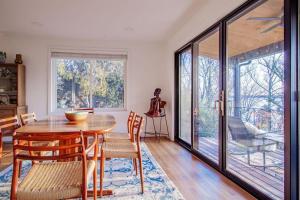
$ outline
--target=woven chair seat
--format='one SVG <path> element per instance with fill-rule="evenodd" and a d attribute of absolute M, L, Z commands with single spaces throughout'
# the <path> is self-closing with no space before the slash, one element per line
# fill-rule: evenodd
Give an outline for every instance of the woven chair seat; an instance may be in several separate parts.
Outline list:
<path fill-rule="evenodd" d="M 134 143 L 129 142 L 125 143 L 106 142 L 105 142 L 102 145 L 102 150 L 104 153 L 105 157 L 112 158 L 137 158 L 138 156 L 138 149 L 136 144 Z"/>
<path fill-rule="evenodd" d="M 122 142 L 126 142 L 130 141 L 129 135 L 128 133 L 112 132 L 113 133 L 109 133 L 105 134 L 104 138 L 105 142 L 118 142 L 116 143 Z"/>
<path fill-rule="evenodd" d="M 26 176 L 23 180 L 18 187 L 17 192 L 17 199 L 28 200 L 42 200 L 65 199 L 69 198 L 80 197 L 82 193 L 81 189 L 82 181 L 82 161 L 73 161 L 71 162 L 53 162 L 49 163 L 47 162 L 34 164 Z M 87 180 L 92 176 L 95 165 L 95 161 L 87 161 Z"/>

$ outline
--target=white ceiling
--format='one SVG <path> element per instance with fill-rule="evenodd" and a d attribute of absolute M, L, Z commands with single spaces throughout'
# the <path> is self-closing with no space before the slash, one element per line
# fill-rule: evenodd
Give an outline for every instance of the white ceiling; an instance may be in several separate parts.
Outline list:
<path fill-rule="evenodd" d="M 100 40 L 120 40 L 143 41 L 161 41 L 166 39 L 177 27 L 183 23 L 185 19 L 189 18 L 193 12 L 202 6 L 208 0 L 0 0 L 0 32 L 7 33 L 21 34 L 45 37 Z"/>

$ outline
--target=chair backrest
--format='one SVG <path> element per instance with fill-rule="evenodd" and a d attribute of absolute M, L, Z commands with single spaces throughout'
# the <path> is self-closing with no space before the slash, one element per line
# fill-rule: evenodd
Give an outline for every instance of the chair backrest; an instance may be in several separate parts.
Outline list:
<path fill-rule="evenodd" d="M 134 119 L 131 132 L 132 132 L 133 136 L 131 140 L 133 142 L 137 142 L 137 143 L 139 147 L 140 142 L 141 128 L 142 130 L 143 122 L 143 117 L 139 115 L 135 115 L 135 119 Z"/>
<path fill-rule="evenodd" d="M 96 133 L 93 135 L 95 139 L 93 143 L 87 148 L 85 148 L 84 143 L 84 138 L 82 132 L 68 133 L 64 132 L 60 133 L 25 133 L 19 134 L 15 132 L 13 136 L 13 161 L 14 165 L 13 169 L 12 186 L 11 193 L 12 197 L 15 197 L 17 189 L 19 173 L 19 163 L 21 160 L 42 161 L 61 161 L 65 162 L 76 161 L 82 161 L 82 189 L 86 194 L 87 178 L 87 153 L 93 149 L 94 149 L 94 155 L 93 160 L 96 161 L 97 159 L 97 146 Z M 60 145 L 58 146 L 46 146 L 42 143 L 46 141 L 59 141 Z M 55 152 L 59 150 L 59 154 L 52 155 L 52 152 Z M 34 141 L 34 146 L 31 145 Z M 40 152 L 46 152 L 43 154 Z"/>
<path fill-rule="evenodd" d="M 34 112 L 31 113 L 23 114 L 20 115 L 21 122 L 23 126 L 27 124 L 32 122 L 37 121 L 36 116 Z"/>
<path fill-rule="evenodd" d="M 233 140 L 238 140 L 253 139 L 255 136 L 248 131 L 240 117 L 230 117 L 232 116 L 228 117 L 228 127 L 231 134 Z"/>
<path fill-rule="evenodd" d="M 74 110 L 79 111 L 87 111 L 89 113 L 93 114 L 94 112 L 94 108 L 77 108 Z"/>
<path fill-rule="evenodd" d="M 17 116 L 13 116 L 15 117 L 10 117 L 2 119 L 0 119 L 0 133 L 1 135 L 8 134 L 12 134 L 16 129 L 20 127 L 19 121 Z"/>
<path fill-rule="evenodd" d="M 136 113 L 132 111 L 130 111 L 127 122 L 128 133 L 130 133 L 131 128 L 133 124 L 134 119 L 136 115 Z"/>
<path fill-rule="evenodd" d="M 82 158 L 84 154 L 82 154 L 85 150 L 83 140 L 84 142 L 82 133 L 51 133 L 35 132 L 37 133 L 23 133 L 21 134 L 15 133 L 13 137 L 13 144 L 14 158 L 22 160 L 30 160 L 34 161 L 34 160 L 38 161 L 45 160 L 62 160 L 69 159 Z M 51 142 L 54 141 L 60 141 L 60 146 L 43 145 L 44 142 Z M 60 151 L 60 155 L 54 155 L 46 153 L 48 152 L 54 152 L 56 151 Z M 40 153 L 36 154 L 33 152 L 44 152 L 44 154 Z M 35 142 L 34 146 L 30 145 Z"/>

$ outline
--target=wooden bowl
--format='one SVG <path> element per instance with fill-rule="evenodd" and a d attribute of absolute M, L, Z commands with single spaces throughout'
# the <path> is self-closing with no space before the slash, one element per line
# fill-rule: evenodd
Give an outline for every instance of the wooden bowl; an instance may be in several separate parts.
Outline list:
<path fill-rule="evenodd" d="M 88 116 L 88 112 L 84 111 L 66 111 L 65 113 L 65 117 L 70 121 L 84 121 L 86 120 Z"/>

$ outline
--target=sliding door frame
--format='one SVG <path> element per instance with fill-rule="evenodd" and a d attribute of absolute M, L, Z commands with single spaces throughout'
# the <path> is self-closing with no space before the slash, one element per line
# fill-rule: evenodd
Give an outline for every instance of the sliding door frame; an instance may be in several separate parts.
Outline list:
<path fill-rule="evenodd" d="M 191 123 L 191 139 L 190 143 L 187 142 L 181 139 L 179 135 L 180 131 L 180 118 L 179 114 L 180 104 L 180 96 L 179 98 L 180 92 L 180 82 L 179 84 L 180 76 L 180 55 L 181 53 L 187 51 L 185 50 L 191 49 L 191 54 L 193 59 L 193 48 L 192 43 L 187 43 L 189 44 L 184 45 L 181 49 L 175 52 L 174 61 L 176 67 L 174 72 L 175 76 L 174 82 L 175 90 L 174 88 L 176 98 L 175 99 L 175 115 L 178 117 L 175 117 L 175 128 L 174 126 L 175 133 L 179 133 L 175 135 L 175 141 L 182 145 L 184 147 L 189 150 L 193 145 L 193 138 L 192 140 L 193 132 L 193 127 Z M 193 101 L 193 89 L 191 92 L 191 107 L 192 109 Z M 193 60 L 191 60 L 191 72 L 193 75 Z M 193 113 L 191 108 L 191 120 L 193 123 Z M 193 88 L 193 77 L 191 80 L 191 88 Z"/>
<path fill-rule="evenodd" d="M 220 163 L 222 163 L 222 159 L 221 150 L 222 146 L 220 143 L 218 146 L 218 163 L 217 163 L 213 161 L 208 157 L 200 153 L 198 150 L 194 149 L 194 145 L 192 146 L 191 151 L 196 155 L 209 164 L 218 170 L 221 170 Z M 197 45 L 197 42 L 204 40 L 217 30 L 219 33 L 219 41 L 218 43 L 220 48 L 221 42 L 221 29 L 222 27 L 220 23 L 217 23 L 198 36 L 193 43 L 193 50 L 195 45 Z M 221 55 L 221 51 L 219 51 L 219 83 L 218 87 L 219 89 L 218 94 L 220 94 L 222 90 L 222 70 Z M 222 117 L 219 111 L 219 116 L 218 121 L 219 119 L 218 134 L 218 140 L 221 141 L 222 125 Z M 196 85 L 195 82 L 196 82 L 196 78 L 193 74 L 193 84 Z M 194 66 L 193 72 L 195 72 L 195 63 L 193 58 L 193 68 Z M 194 97 L 195 99 L 194 92 L 195 88 L 193 88 L 193 102 L 194 102 Z M 192 133 L 194 133 L 194 129 L 195 127 L 193 123 L 193 129 Z M 193 110 L 196 106 L 193 104 L 192 106 Z M 194 140 L 194 136 L 192 134 L 192 140 Z M 194 118 L 192 122 L 194 123 Z M 218 101 L 221 98 L 219 97 Z"/>
<path fill-rule="evenodd" d="M 298 2 L 295 0 L 284 0 L 284 93 L 284 105 L 285 109 L 284 118 L 284 138 L 285 144 L 284 159 L 284 199 L 298 200 L 299 196 L 299 170 L 298 166 L 299 162 L 298 133 L 299 129 L 298 124 L 298 79 L 297 72 L 299 73 L 297 68 L 298 66 L 298 38 Z M 249 0 L 223 18 L 199 35 L 194 38 L 181 48 L 175 52 L 175 126 L 175 140 L 181 144 L 183 142 L 178 138 L 179 132 L 179 111 L 178 86 L 179 70 L 178 55 L 187 48 L 192 48 L 192 57 L 193 55 L 193 44 L 205 36 L 218 27 L 219 27 L 220 65 L 220 73 L 222 77 L 220 77 L 220 89 L 224 91 L 224 98 L 226 101 L 226 68 L 227 62 L 226 51 L 227 45 L 226 41 L 227 27 L 227 23 L 250 8 L 264 2 L 264 0 Z M 193 134 L 191 137 L 191 145 L 182 145 L 198 157 L 206 162 L 211 166 L 230 179 L 257 198 L 260 199 L 271 199 L 271 198 L 240 178 L 226 170 L 226 144 L 227 140 L 226 131 L 226 116 L 221 116 L 219 132 L 219 163 L 218 165 L 209 159 L 193 149 Z M 194 121 L 193 110 L 191 111 L 192 123 Z M 224 105 L 224 113 L 226 113 L 226 102 Z M 193 96 L 193 82 L 192 84 L 192 98 Z M 193 72 L 193 60 L 192 62 L 192 74 Z M 193 109 L 193 97 L 192 99 L 192 109 Z M 192 130 L 194 126 L 192 125 Z"/>
<path fill-rule="evenodd" d="M 284 21 L 284 36 L 285 68 L 284 72 L 285 90 L 287 94 L 284 99 L 285 107 L 285 130 L 284 134 L 285 146 L 285 188 L 285 199 L 290 199 L 295 200 L 299 198 L 299 173 L 298 169 L 299 161 L 299 140 L 298 136 L 299 132 L 298 121 L 298 95 L 298 77 L 297 73 L 298 63 L 298 48 L 297 44 L 298 38 L 298 0 L 284 0 L 284 10 L 285 14 Z"/>

